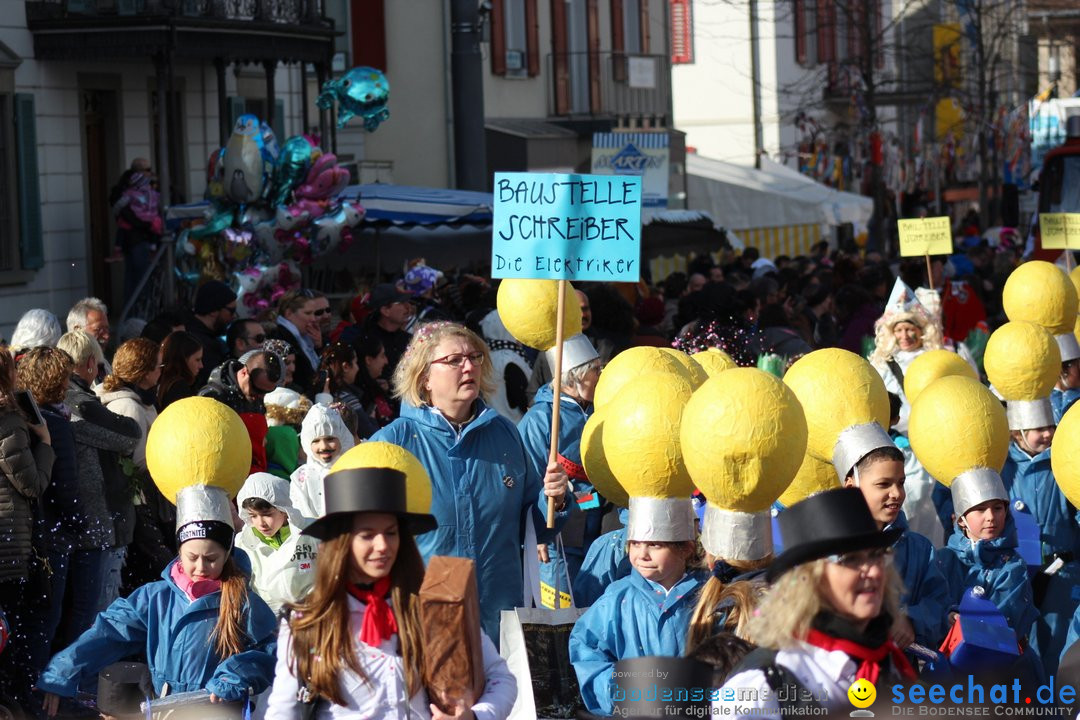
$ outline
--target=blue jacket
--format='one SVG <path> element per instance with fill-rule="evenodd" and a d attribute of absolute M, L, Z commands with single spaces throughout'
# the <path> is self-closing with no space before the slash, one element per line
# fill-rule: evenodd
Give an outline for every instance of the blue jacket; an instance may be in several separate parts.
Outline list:
<path fill-rule="evenodd" d="M 40 690 L 65 697 L 74 697 L 80 687 L 93 691 L 100 669 L 131 655 L 145 654 L 156 694 L 168 683 L 170 694 L 204 689 L 226 700 L 238 700 L 264 691 L 273 681 L 278 624 L 275 615 L 261 598 L 249 590 L 246 618 L 247 650 L 222 660 L 214 652 L 210 636 L 217 621 L 221 592 L 215 592 L 191 601 L 169 577 L 174 560 L 162 572 L 163 580 L 142 586 L 128 597 L 115 600 L 73 644 L 53 657 L 36 684 Z"/>
<path fill-rule="evenodd" d="M 600 536 L 590 547 L 573 583 L 573 594 L 578 607 L 587 607 L 593 605 L 601 596 L 609 585 L 631 573 L 631 567 L 627 553 L 626 526 L 628 510 L 621 507 L 618 512 L 624 526 Z"/>
<path fill-rule="evenodd" d="M 953 606 L 957 606 L 965 591 L 975 586 L 981 586 L 986 592 L 986 598 L 997 606 L 1019 638 L 1026 638 L 1038 614 L 1033 602 L 1032 588 L 1028 577 L 1026 564 L 1017 551 L 1017 540 L 1015 524 L 1009 512 L 1003 534 L 992 540 L 982 540 L 972 543 L 958 527 L 950 537 L 947 546 L 938 553 L 942 571 L 949 585 Z"/>
<path fill-rule="evenodd" d="M 1070 389 L 1062 391 L 1055 388 L 1051 390 L 1050 399 L 1054 415 L 1055 423 L 1060 424 L 1061 419 L 1068 410 L 1080 397 L 1080 389 Z"/>
<path fill-rule="evenodd" d="M 1059 660 L 1063 660 L 1065 655 L 1068 651 L 1080 638 L 1080 607 L 1078 607 L 1073 616 L 1069 624 L 1067 633 L 1063 648 L 1061 650 Z"/>
<path fill-rule="evenodd" d="M 684 576 L 667 594 L 660 585 L 650 582 L 633 570 L 630 575 L 610 585 L 599 600 L 578 619 L 570 635 L 569 652 L 586 708 L 593 713 L 611 715 L 613 708 L 613 674 L 615 663 L 623 659 L 646 656 L 682 656 L 685 650 L 686 638 L 699 591 L 709 574 L 704 571 L 693 571 Z"/>
<path fill-rule="evenodd" d="M 439 522 L 436 530 L 417 536 L 417 544 L 425 562 L 433 555 L 465 557 L 475 560 L 483 630 L 492 638 L 499 638 L 500 611 L 520 606 L 523 599 L 521 547 L 524 511 L 533 511 L 536 528 L 545 528 L 547 501 L 543 494 L 542 477 L 537 475 L 513 423 L 478 401 L 477 416 L 459 435 L 444 417 L 430 407 L 417 408 L 403 402 L 400 417 L 374 435 L 371 440 L 392 442 L 412 452 L 429 473 L 432 485 L 431 512 Z M 562 511 L 556 521 L 557 528 L 564 522 L 569 510 Z"/>
<path fill-rule="evenodd" d="M 938 647 L 948 631 L 947 614 L 952 601 L 947 582 L 940 569 L 933 545 L 926 537 L 908 529 L 907 517 L 901 512 L 891 527 L 903 529 L 903 533 L 894 546 L 894 564 L 903 581 L 905 591 L 901 598 L 914 628 L 917 642 L 928 647 Z"/>
<path fill-rule="evenodd" d="M 1004 484 L 1012 499 L 1022 501 L 1039 526 L 1043 561 L 1047 563 L 1055 552 L 1068 552 L 1080 558 L 1080 535 L 1077 528 L 1074 510 L 1058 487 L 1051 469 L 1051 451 L 1048 449 L 1032 457 L 1018 447 L 1016 443 L 1010 443 L 1008 456 L 1001 474 Z"/>
<path fill-rule="evenodd" d="M 551 429 L 552 408 L 554 398 L 553 387 L 549 384 L 545 384 L 536 393 L 533 405 L 519 422 L 517 426 L 529 458 L 537 475 L 542 478 L 547 466 Z M 591 408 L 585 411 L 577 401 L 564 395 L 560 403 L 560 423 L 558 448 L 561 452 L 572 443 L 580 440 L 585 424 L 591 414 Z"/>

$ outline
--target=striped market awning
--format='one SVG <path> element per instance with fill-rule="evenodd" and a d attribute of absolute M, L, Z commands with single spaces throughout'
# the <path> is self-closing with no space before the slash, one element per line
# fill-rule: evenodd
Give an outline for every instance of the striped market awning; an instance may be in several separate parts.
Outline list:
<path fill-rule="evenodd" d="M 740 229 L 734 230 L 747 246 L 751 246 L 758 249 L 762 257 L 773 259 L 781 254 L 791 257 L 799 255 L 808 255 L 812 246 L 821 240 L 821 227 L 817 224 L 764 228 Z"/>

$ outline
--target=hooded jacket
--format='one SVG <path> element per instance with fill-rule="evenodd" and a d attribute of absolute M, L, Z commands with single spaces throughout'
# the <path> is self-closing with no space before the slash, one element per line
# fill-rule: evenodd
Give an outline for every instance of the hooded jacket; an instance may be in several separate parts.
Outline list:
<path fill-rule="evenodd" d="M 89 549 L 125 546 L 131 542 L 134 525 L 133 495 L 129 478 L 120 469 L 120 457 L 131 455 L 141 436 L 140 426 L 134 419 L 108 411 L 86 382 L 74 374 L 70 380 L 64 403 L 71 411 L 71 428 L 74 435 L 78 474 L 77 496 L 88 524 L 78 532 L 76 548 Z"/>
<path fill-rule="evenodd" d="M 30 432 L 21 416 L 16 411 L 0 410 L 0 582 L 25 579 L 27 575 L 29 559 L 32 551 L 33 508 L 49 485 L 55 457 L 52 447 L 41 442 L 31 444 Z"/>
<path fill-rule="evenodd" d="M 546 505 L 542 476 L 538 476 L 514 425 L 477 399 L 475 419 L 458 432 L 436 409 L 402 404 L 401 416 L 374 436 L 371 440 L 392 442 L 412 452 L 429 473 L 432 485 L 431 512 L 439 522 L 437 530 L 417 536 L 417 544 L 425 562 L 434 554 L 475 559 L 483 630 L 492 638 L 499 637 L 500 611 L 519 607 L 523 600 L 521 542 L 524 510 L 531 511 L 537 528 L 546 526 Z M 557 513 L 556 530 L 564 523 L 569 510 Z"/>
<path fill-rule="evenodd" d="M 575 600 L 580 607 L 588 607 L 598 600 L 608 585 L 630 574 L 632 568 L 630 564 L 626 546 L 626 524 L 628 520 L 628 509 L 620 508 L 617 513 L 623 526 L 602 535 L 591 545 L 573 583 L 573 593 Z"/>
<path fill-rule="evenodd" d="M 612 692 L 614 664 L 623 659 L 654 655 L 678 657 L 684 655 L 689 626 L 697 601 L 698 592 L 709 575 L 703 571 L 689 571 L 666 593 L 662 586 L 647 580 L 635 570 L 628 576 L 610 585 L 599 600 L 576 621 L 570 636 L 569 652 L 586 708 L 592 713 L 611 714 L 613 709 Z"/>
<path fill-rule="evenodd" d="M 300 514 L 313 519 L 325 516 L 324 479 L 334 462 L 354 446 L 353 436 L 336 410 L 318 402 L 308 412 L 303 421 L 300 436 L 301 448 L 308 458 L 291 476 L 292 483 L 289 493 L 292 503 Z M 317 457 L 311 448 L 312 443 L 320 437 L 337 437 L 340 447 L 330 462 L 325 463 Z"/>
<path fill-rule="evenodd" d="M 237 534 L 236 543 L 247 555 L 251 562 L 251 586 L 276 614 L 283 604 L 295 602 L 303 598 L 312 587 L 315 577 L 315 563 L 318 553 L 318 540 L 300 533 L 310 522 L 298 512 L 289 499 L 289 482 L 268 473 L 255 473 L 248 477 L 238 494 L 236 500 L 239 513 L 246 526 Z M 287 529 L 288 537 L 276 549 L 256 535 L 250 512 L 242 506 L 249 498 L 261 498 L 288 516 L 288 523 L 281 529 Z"/>
<path fill-rule="evenodd" d="M 1047 449 L 1031 457 L 1015 443 L 1009 444 L 1009 453 L 1001 473 L 1004 484 L 1012 500 L 1021 500 L 1039 525 L 1043 563 L 1050 562 L 1054 553 L 1071 553 L 1076 558 L 1080 558 L 1080 531 L 1077 527 L 1075 517 L 1076 512 L 1058 487 L 1051 468 L 1051 450 Z"/>
<path fill-rule="evenodd" d="M 1050 397 L 1055 423 L 1060 424 L 1061 419 L 1068 410 L 1080 397 L 1080 388 L 1063 390 L 1052 388 Z"/>
<path fill-rule="evenodd" d="M 98 671 L 130 655 L 145 653 L 155 693 L 160 695 L 167 682 L 170 694 L 204 689 L 227 701 L 239 700 L 264 691 L 273 680 L 277 625 L 275 615 L 256 594 L 249 592 L 245 618 L 246 650 L 223 660 L 216 655 L 210 635 L 217 621 L 221 597 L 220 590 L 191 601 L 170 577 L 175 560 L 162 571 L 162 580 L 138 588 L 127 598 L 119 598 L 97 617 L 93 625 L 73 644 L 53 657 L 36 684 L 41 691 L 72 698 L 79 689 L 90 690 L 96 685 Z"/>
<path fill-rule="evenodd" d="M 1019 638 L 1026 638 L 1038 614 L 1033 602 L 1032 589 L 1028 577 L 1026 564 L 1017 551 L 1017 536 L 1015 524 L 1010 511 L 1001 535 L 991 540 L 971 541 L 958 526 L 947 544 L 938 554 L 942 571 L 949 585 L 953 606 L 958 605 L 964 593 L 975 586 L 981 586 L 986 592 L 985 597 L 997 606 Z"/>
<path fill-rule="evenodd" d="M 94 388 L 102 404 L 112 412 L 133 419 L 139 425 L 140 435 L 132 454 L 132 458 L 136 466 L 141 470 L 146 471 L 146 442 L 149 430 L 157 415 L 157 411 L 154 406 L 145 404 L 134 390 L 127 387 L 123 387 L 111 392 L 105 390 L 104 386 L 100 385 Z"/>
<path fill-rule="evenodd" d="M 905 514 L 901 511 L 890 527 L 902 529 L 903 533 L 893 547 L 894 566 L 903 579 L 904 592 L 900 598 L 913 625 L 917 642 L 928 647 L 938 647 L 948 631 L 948 611 L 952 601 L 948 584 L 940 569 L 934 547 L 927 538 L 909 529 Z"/>

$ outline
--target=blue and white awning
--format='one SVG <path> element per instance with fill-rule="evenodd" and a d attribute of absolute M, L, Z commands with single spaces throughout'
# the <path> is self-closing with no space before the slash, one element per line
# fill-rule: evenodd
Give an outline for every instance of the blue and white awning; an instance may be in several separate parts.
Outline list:
<path fill-rule="evenodd" d="M 492 221 L 493 197 L 491 193 L 383 184 L 349 185 L 341 194 L 340 199 L 358 200 L 366 211 L 365 221 L 370 222 L 382 221 L 397 224 L 485 223 Z"/>

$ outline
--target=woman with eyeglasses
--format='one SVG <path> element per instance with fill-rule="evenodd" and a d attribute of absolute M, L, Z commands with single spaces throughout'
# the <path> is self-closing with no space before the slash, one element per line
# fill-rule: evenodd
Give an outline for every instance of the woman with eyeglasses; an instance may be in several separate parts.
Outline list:
<path fill-rule="evenodd" d="M 300 392 L 311 396 L 322 389 L 313 387 L 316 375 L 316 368 L 320 367 L 319 350 L 322 344 L 322 333 L 320 322 L 322 315 L 329 312 L 329 308 L 322 307 L 325 296 L 313 290 L 297 290 L 284 294 L 279 302 L 276 323 L 268 335 L 269 338 L 282 340 L 288 343 L 295 352 L 296 364 L 291 385 Z"/>
<path fill-rule="evenodd" d="M 490 638 L 498 638 L 500 610 L 516 608 L 523 599 L 520 547 L 524 510 L 531 510 L 536 528 L 544 528 L 548 497 L 553 497 L 561 525 L 569 511 L 568 477 L 556 462 L 546 466 L 542 478 L 532 463 L 514 424 L 487 406 L 482 396 L 492 392 L 493 382 L 488 349 L 483 340 L 464 326 L 443 321 L 419 326 L 392 377 L 395 395 L 401 399 L 401 416 L 370 438 L 398 444 L 416 455 L 431 477 L 433 489 L 431 511 L 438 521 L 438 528 L 416 538 L 425 561 L 433 555 L 448 555 L 473 558 L 476 562 L 482 626 Z"/>
<path fill-rule="evenodd" d="M 891 547 L 900 534 L 900 529 L 880 530 L 861 492 L 854 487 L 821 492 L 791 506 L 778 517 L 784 549 L 765 573 L 771 585 L 747 627 L 750 640 L 758 645 L 723 686 L 713 713 L 746 717 L 794 711 L 793 705 L 815 704 L 830 710 L 850 708 L 848 689 L 861 678 L 879 687 L 895 682 L 915 680 L 915 671 L 890 636 L 894 618 L 899 616 L 901 581 L 891 562 Z M 812 696 L 810 703 L 800 703 L 799 695 Z M 782 686 L 790 691 L 782 695 L 776 691 Z M 723 700 L 726 694 L 739 700 Z"/>
<path fill-rule="evenodd" d="M 185 331 L 178 331 L 170 334 L 162 344 L 162 352 L 161 375 L 158 383 L 157 406 L 160 412 L 177 400 L 197 394 L 196 379 L 203 367 L 203 348 L 196 338 Z"/>

